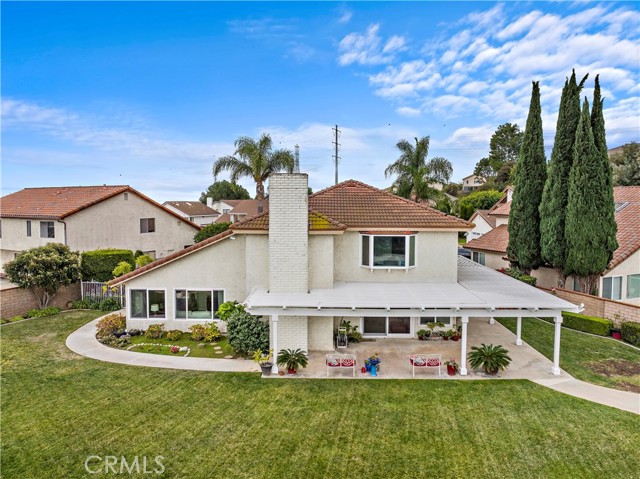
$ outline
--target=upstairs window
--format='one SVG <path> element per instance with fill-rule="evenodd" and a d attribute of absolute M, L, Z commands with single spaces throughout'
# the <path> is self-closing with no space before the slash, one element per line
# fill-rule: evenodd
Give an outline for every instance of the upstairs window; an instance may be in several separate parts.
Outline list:
<path fill-rule="evenodd" d="M 55 236 L 55 231 L 54 222 L 52 221 L 41 221 L 40 224 L 40 237 L 43 238 L 54 238 Z"/>
<path fill-rule="evenodd" d="M 415 266 L 416 258 L 416 235 L 393 236 L 389 235 L 370 235 L 366 234 L 361 236 L 361 266 L 372 268 L 383 268 L 385 269 L 398 268 L 406 269 Z"/>
<path fill-rule="evenodd" d="M 26 223 L 26 233 L 27 237 L 31 237 L 32 235 L 32 225 L 30 220 L 27 220 Z"/>
<path fill-rule="evenodd" d="M 155 218 L 141 218 L 140 221 L 140 232 L 143 233 L 150 233 L 155 232 Z"/>

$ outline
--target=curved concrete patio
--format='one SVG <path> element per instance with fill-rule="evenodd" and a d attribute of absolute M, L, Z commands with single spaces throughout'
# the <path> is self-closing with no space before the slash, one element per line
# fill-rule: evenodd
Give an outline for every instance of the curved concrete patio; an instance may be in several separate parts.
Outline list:
<path fill-rule="evenodd" d="M 564 371 L 557 377 L 551 373 L 552 362 L 524 342 L 519 346 L 515 346 L 515 335 L 499 323 L 489 324 L 486 319 L 474 318 L 469 322 L 469 351 L 471 346 L 486 343 L 501 344 L 509 350 L 512 361 L 508 369 L 496 376 L 501 379 L 526 379 L 566 394 L 640 415 L 640 394 L 616 390 L 595 385 L 578 380 Z M 260 368 L 250 360 L 236 359 L 217 359 L 167 356 L 120 350 L 108 347 L 98 342 L 95 336 L 98 318 L 86 324 L 71 334 L 66 341 L 67 348 L 83 356 L 103 361 L 138 366 L 205 371 L 232 372 L 259 372 Z M 419 341 L 412 339 L 393 339 L 385 338 L 351 345 L 346 352 L 357 355 L 358 363 L 356 378 L 376 379 L 358 371 L 367 357 L 377 352 L 382 359 L 381 370 L 377 379 L 412 379 L 408 357 L 415 353 L 440 353 L 444 362 L 448 359 L 460 359 L 460 342 L 448 341 Z M 309 366 L 293 377 L 304 378 L 326 378 L 325 353 L 311 352 L 309 356 Z M 472 371 L 466 376 L 447 377 L 444 366 L 442 379 L 450 380 L 489 379 L 485 374 Z M 330 371 L 330 378 L 352 379 L 352 372 L 348 370 Z M 438 379 L 436 370 L 416 372 L 416 379 Z"/>

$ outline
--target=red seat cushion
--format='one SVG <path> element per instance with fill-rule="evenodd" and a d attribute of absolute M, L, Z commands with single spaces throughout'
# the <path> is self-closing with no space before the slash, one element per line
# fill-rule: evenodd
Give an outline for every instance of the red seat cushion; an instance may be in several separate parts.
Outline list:
<path fill-rule="evenodd" d="M 440 360 L 437 358 L 428 358 L 427 362 L 427 366 L 433 367 L 438 366 L 440 366 Z"/>
<path fill-rule="evenodd" d="M 351 358 L 344 358 L 346 359 L 342 359 L 341 366 L 344 367 L 354 367 L 356 362 L 355 359 Z"/>
<path fill-rule="evenodd" d="M 410 358 L 411 364 L 416 367 L 422 367 L 426 366 L 425 360 L 423 358 L 419 357 L 414 357 L 416 358 Z"/>
<path fill-rule="evenodd" d="M 337 358 L 333 358 L 326 360 L 326 365 L 329 367 L 339 367 L 340 365 L 340 360 Z"/>

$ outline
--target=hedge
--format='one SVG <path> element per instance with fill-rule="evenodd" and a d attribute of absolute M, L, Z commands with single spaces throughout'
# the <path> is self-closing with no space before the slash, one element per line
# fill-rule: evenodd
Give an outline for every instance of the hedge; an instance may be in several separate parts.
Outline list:
<path fill-rule="evenodd" d="M 571 329 L 602 336 L 609 336 L 614 323 L 607 319 L 568 312 L 562 312 L 563 320 L 563 326 Z M 554 318 L 541 318 L 548 322 L 553 322 Z"/>
<path fill-rule="evenodd" d="M 621 328 L 621 333 L 622 339 L 626 341 L 635 346 L 640 346 L 640 323 L 634 322 L 623 322 Z"/>
<path fill-rule="evenodd" d="M 523 273 L 515 269 L 511 268 L 507 268 L 500 271 L 513 278 L 532 286 L 536 286 L 537 278 Z"/>
<path fill-rule="evenodd" d="M 92 251 L 86 251 L 81 254 L 81 274 L 83 279 L 87 281 L 92 280 L 103 282 L 107 282 L 114 278 L 113 271 L 120 262 L 126 262 L 130 264 L 133 270 L 135 267 L 134 255 L 132 251 L 123 249 L 99 249 Z"/>

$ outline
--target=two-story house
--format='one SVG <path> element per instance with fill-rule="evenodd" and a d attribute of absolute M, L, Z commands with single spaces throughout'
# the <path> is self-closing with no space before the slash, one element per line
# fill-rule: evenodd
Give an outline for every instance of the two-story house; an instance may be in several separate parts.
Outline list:
<path fill-rule="evenodd" d="M 199 231 L 200 227 L 149 198 L 127 185 L 113 186 L 92 186 L 27 188 L 0 198 L 1 246 L 0 250 L 2 264 L 13 259 L 20 251 L 54 242 L 66 244 L 73 250 L 85 251 L 103 248 L 118 248 L 143 251 L 154 258 L 161 258 L 193 244 L 193 236 Z"/>
<path fill-rule="evenodd" d="M 205 226 L 215 222 L 215 220 L 222 215 L 218 211 L 198 201 L 168 201 L 163 203 L 163 206 L 194 223 L 200 226 Z"/>
<path fill-rule="evenodd" d="M 461 374 L 466 374 L 467 326 L 470 318 L 492 317 L 499 308 L 501 316 L 521 317 L 533 314 L 555 318 L 558 354 L 562 310 L 578 310 L 572 304 L 457 255 L 457 232 L 471 230 L 470 223 L 353 180 L 346 181 L 308 196 L 306 174 L 275 174 L 269 179 L 270 210 L 233 225 L 229 230 L 114 280 L 112 284 L 125 283 L 128 291 L 127 327 L 144 329 L 153 323 L 164 323 L 168 329 L 187 329 L 190 325 L 215 320 L 215 313 L 222 302 L 233 299 L 243 302 L 250 313 L 269 321 L 271 347 L 276 351 L 285 348 L 300 348 L 306 350 L 334 350 L 334 331 L 342 319 L 354 323 L 365 336 L 377 338 L 411 338 L 428 323 L 437 321 L 461 325 Z M 553 372 L 559 374 L 559 359 L 557 355 Z"/>
<path fill-rule="evenodd" d="M 476 175 L 472 174 L 462 179 L 462 187 L 463 191 L 472 191 L 478 188 L 485 183 L 484 179 Z"/>

